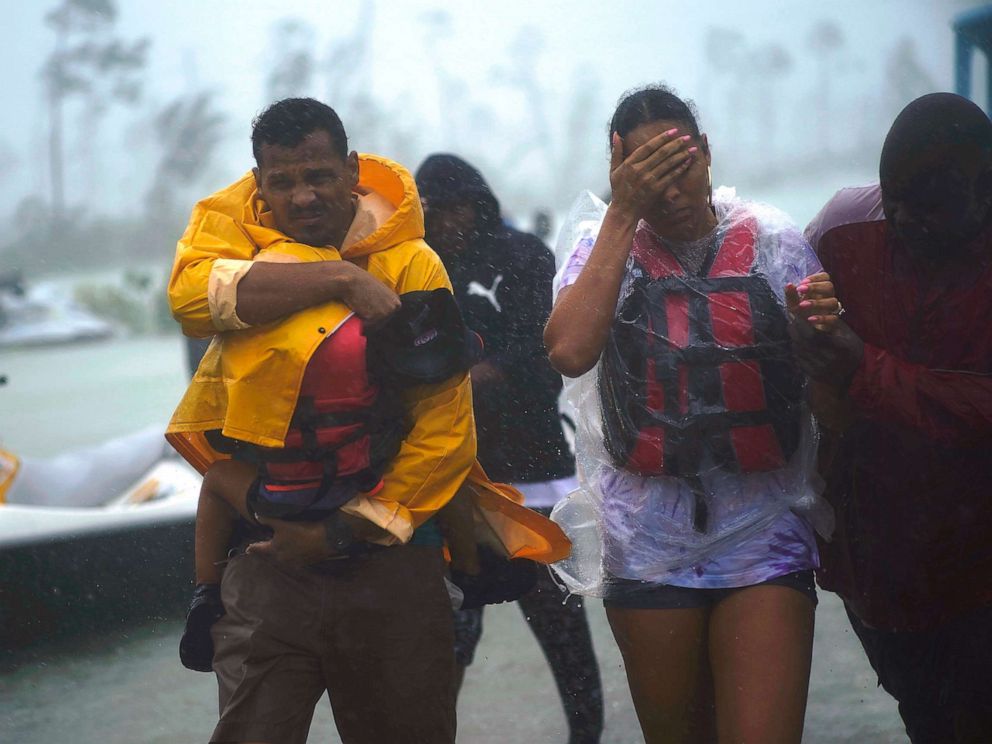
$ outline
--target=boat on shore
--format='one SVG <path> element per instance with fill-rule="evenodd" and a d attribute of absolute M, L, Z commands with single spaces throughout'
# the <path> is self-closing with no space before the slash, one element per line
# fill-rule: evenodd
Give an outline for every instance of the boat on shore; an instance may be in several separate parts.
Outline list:
<path fill-rule="evenodd" d="M 38 346 L 100 340 L 111 337 L 116 332 L 113 324 L 94 315 L 67 298 L 44 288 L 26 288 L 22 279 L 17 275 L 0 275 L 0 348 Z"/>
<path fill-rule="evenodd" d="M 183 607 L 192 586 L 193 528 L 201 477 L 167 447 L 158 426 L 99 445 L 52 458 L 22 458 L 0 450 L 0 612 L 0 649 L 8 651 L 36 642 L 124 623 L 175 616 Z"/>

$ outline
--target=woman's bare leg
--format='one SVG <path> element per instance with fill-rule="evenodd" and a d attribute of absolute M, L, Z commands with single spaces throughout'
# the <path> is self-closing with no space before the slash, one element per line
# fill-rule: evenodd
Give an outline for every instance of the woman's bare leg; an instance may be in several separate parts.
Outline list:
<path fill-rule="evenodd" d="M 810 670 L 815 607 L 808 597 L 790 587 L 759 585 L 735 592 L 712 608 L 709 630 L 709 653 L 716 698 L 717 727 L 721 744 L 799 744 L 802 736 Z"/>
<path fill-rule="evenodd" d="M 707 654 L 707 634 L 708 610 L 703 608 L 653 610 L 607 607 L 607 616 L 624 660 L 629 685 L 646 744 L 707 744 L 713 740 L 713 709 Z"/>
<path fill-rule="evenodd" d="M 256 468 L 245 463 L 232 461 L 221 461 L 213 464 L 204 477 L 198 504 L 195 528 L 195 563 L 196 583 L 220 584 L 221 564 L 226 557 L 235 520 L 238 514 L 247 515 L 247 490 L 256 476 Z"/>

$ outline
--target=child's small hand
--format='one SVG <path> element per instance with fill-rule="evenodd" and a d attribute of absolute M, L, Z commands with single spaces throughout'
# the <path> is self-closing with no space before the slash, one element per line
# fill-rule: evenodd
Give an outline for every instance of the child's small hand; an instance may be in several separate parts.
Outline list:
<path fill-rule="evenodd" d="M 832 332 L 843 310 L 841 304 L 835 295 L 834 287 L 828 273 L 821 272 L 804 278 L 798 285 L 787 284 L 785 288 L 785 297 L 788 311 L 793 317 L 810 323 L 818 332 Z"/>
<path fill-rule="evenodd" d="M 257 517 L 257 522 L 273 529 L 273 536 L 269 539 L 249 544 L 246 553 L 264 555 L 293 566 L 300 567 L 319 562 L 334 555 L 327 545 L 325 529 L 322 522 L 308 522 L 286 521 L 273 518 Z"/>
<path fill-rule="evenodd" d="M 449 552 L 451 556 L 451 560 L 450 567 L 452 571 L 471 576 L 478 576 L 481 572 L 481 567 L 477 545 L 474 542 L 470 543 L 464 543 L 455 545 L 449 544 Z"/>
<path fill-rule="evenodd" d="M 468 575 L 478 575 L 481 570 L 478 548 L 475 537 L 473 500 L 470 491 L 463 487 L 437 514 L 438 524 L 446 542 L 452 571 Z"/>

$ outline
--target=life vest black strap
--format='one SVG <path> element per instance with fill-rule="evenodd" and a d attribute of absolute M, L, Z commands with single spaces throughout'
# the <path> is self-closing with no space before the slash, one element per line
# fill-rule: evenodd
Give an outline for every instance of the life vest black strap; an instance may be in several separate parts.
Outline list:
<path fill-rule="evenodd" d="M 758 345 L 739 347 L 723 347 L 713 342 L 703 343 L 682 349 L 676 349 L 670 348 L 666 350 L 672 357 L 692 367 L 716 367 L 722 364 L 756 360 L 778 359 L 787 358 L 791 348 L 790 343 L 786 338 L 775 342 L 766 342 Z"/>
<path fill-rule="evenodd" d="M 693 512 L 693 527 L 696 532 L 705 533 L 707 529 L 709 520 L 709 508 L 707 496 L 705 489 L 700 478 L 696 475 L 685 478 L 687 484 L 693 492 L 694 499 Z"/>
<path fill-rule="evenodd" d="M 346 412 L 312 413 L 305 416 L 295 415 L 290 428 L 309 429 L 342 428 L 371 422 L 376 417 L 366 409 Z"/>
<path fill-rule="evenodd" d="M 208 441 L 213 449 L 223 454 L 229 454 L 235 459 L 257 465 L 301 462 L 306 461 L 321 462 L 335 454 L 337 450 L 371 433 L 368 429 L 363 428 L 335 446 L 319 445 L 314 447 L 282 448 L 269 448 L 238 440 L 225 436 L 218 429 L 205 432 Z"/>
<path fill-rule="evenodd" d="M 655 412 L 649 412 L 650 416 L 649 422 L 654 424 L 661 425 L 675 434 L 686 436 L 697 434 L 719 433 L 741 427 L 748 427 L 759 426 L 772 423 L 775 417 L 769 410 L 765 409 L 757 411 L 724 411 L 716 413 L 688 415 L 681 417 L 673 417 Z"/>
<path fill-rule="evenodd" d="M 655 279 L 646 280 L 642 286 L 651 294 L 662 294 L 679 293 L 698 296 L 704 299 L 711 295 L 728 292 L 751 292 L 755 286 L 755 281 L 758 275 L 752 273 L 747 275 L 720 277 L 679 276 L 667 276 Z"/>

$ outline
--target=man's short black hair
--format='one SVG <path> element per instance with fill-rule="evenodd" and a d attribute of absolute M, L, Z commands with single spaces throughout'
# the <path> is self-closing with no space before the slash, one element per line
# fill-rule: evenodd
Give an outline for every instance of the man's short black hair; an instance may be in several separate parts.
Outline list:
<path fill-rule="evenodd" d="M 346 132 L 340 118 L 330 106 L 311 98 L 287 98 L 272 104 L 254 119 L 252 126 L 252 149 L 257 164 L 261 167 L 261 149 L 263 145 L 275 145 L 290 148 L 300 145 L 306 136 L 315 131 L 326 131 L 330 136 L 335 151 L 343 160 L 348 154 L 348 144 Z"/>

